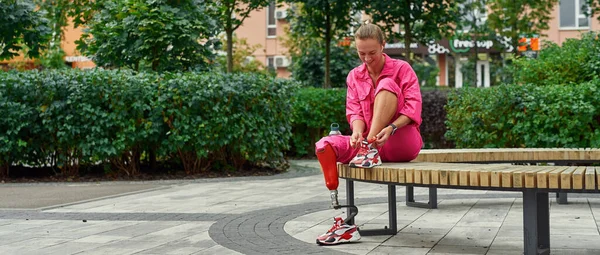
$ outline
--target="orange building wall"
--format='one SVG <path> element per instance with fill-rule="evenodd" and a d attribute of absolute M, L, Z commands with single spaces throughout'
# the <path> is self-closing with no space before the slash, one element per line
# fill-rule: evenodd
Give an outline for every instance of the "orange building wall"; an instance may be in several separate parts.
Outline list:
<path fill-rule="evenodd" d="M 269 56 L 288 55 L 288 49 L 282 45 L 282 39 L 285 35 L 284 28 L 288 25 L 286 21 L 276 19 L 276 38 L 267 38 L 267 12 L 268 8 L 264 8 L 253 12 L 235 32 L 236 36 L 239 38 L 246 38 L 249 45 L 262 45 L 254 53 L 254 57 L 259 61 L 260 61 L 267 67 L 267 57 Z M 277 77 L 289 78 L 291 74 L 288 68 L 277 68 Z M 282 6 L 277 9 L 286 9 L 288 6 Z"/>
<path fill-rule="evenodd" d="M 88 68 L 92 68 L 96 66 L 92 61 L 86 61 L 83 59 L 88 59 L 83 56 L 76 50 L 76 46 L 75 41 L 80 39 L 80 38 L 83 33 L 81 27 L 77 28 L 73 27 L 72 23 L 71 21 L 64 31 L 64 39 L 61 44 L 62 49 L 65 51 L 66 56 L 65 60 L 70 60 L 74 59 L 77 61 L 72 62 L 72 68 L 81 68 L 83 69 Z"/>
<path fill-rule="evenodd" d="M 560 29 L 560 12 L 558 3 L 552 11 L 551 17 L 553 17 L 549 23 L 549 27 L 548 31 L 545 31 L 546 37 L 542 37 L 545 39 L 556 43 L 560 45 L 569 38 L 580 38 L 580 34 L 591 31 L 600 31 L 600 22 L 598 19 L 598 14 L 592 17 L 591 17 L 589 29 L 580 30 L 566 29 Z"/>

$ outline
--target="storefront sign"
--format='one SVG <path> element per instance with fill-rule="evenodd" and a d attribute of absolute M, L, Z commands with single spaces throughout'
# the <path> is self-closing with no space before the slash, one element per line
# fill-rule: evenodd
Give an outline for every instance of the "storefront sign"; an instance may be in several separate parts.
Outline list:
<path fill-rule="evenodd" d="M 464 53 L 469 51 L 470 49 L 475 47 L 489 49 L 493 47 L 494 43 L 493 41 L 489 40 L 483 41 L 479 41 L 475 42 L 474 40 L 465 40 L 453 39 L 455 40 L 450 40 L 450 46 L 452 50 L 453 51 L 459 53 Z"/>
<path fill-rule="evenodd" d="M 386 49 L 403 49 L 405 48 L 405 44 L 402 42 L 398 42 L 394 43 L 387 43 L 385 46 Z M 417 43 L 411 43 L 410 46 L 411 49 L 417 49 L 419 46 L 419 44 Z"/>
<path fill-rule="evenodd" d="M 477 48 L 480 53 L 501 52 L 512 52 L 514 49 L 511 43 L 511 38 L 507 37 L 498 37 L 497 40 L 480 40 L 476 41 L 472 40 L 468 40 L 450 39 L 452 40 L 443 39 L 439 41 L 430 41 L 426 46 L 415 43 L 411 43 L 411 52 L 419 54 L 447 54 L 452 52 L 455 53 L 465 53 L 470 52 Z M 400 52 L 404 51 L 405 47 L 404 43 L 400 42 L 386 44 L 385 48 L 389 52 Z M 498 50 L 503 49 L 505 50 Z"/>
<path fill-rule="evenodd" d="M 87 57 L 83 56 L 66 56 L 65 59 L 66 62 L 85 62 L 90 61 L 92 60 Z"/>

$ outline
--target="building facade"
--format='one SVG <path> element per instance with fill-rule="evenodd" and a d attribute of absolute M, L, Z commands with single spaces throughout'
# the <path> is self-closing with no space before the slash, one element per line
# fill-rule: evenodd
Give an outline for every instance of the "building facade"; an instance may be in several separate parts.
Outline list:
<path fill-rule="evenodd" d="M 452 38 L 445 38 L 427 45 L 421 45 L 414 42 L 411 46 L 411 52 L 418 55 L 439 69 L 436 84 L 442 86 L 461 87 L 465 78 L 461 69 L 468 62 L 472 55 L 477 54 L 477 60 L 473 68 L 476 75 L 476 85 L 480 87 L 488 87 L 495 84 L 496 80 L 491 70 L 503 59 L 508 58 L 516 49 L 512 49 L 510 38 L 500 38 L 496 40 L 465 41 Z M 290 73 L 288 69 L 289 59 L 285 61 L 279 60 L 287 55 L 287 50 L 281 43 L 281 37 L 286 36 L 283 27 L 288 24 L 285 19 L 285 8 L 279 9 L 273 4 L 267 8 L 252 14 L 236 32 L 239 37 L 247 38 L 248 43 L 263 45 L 254 55 L 257 60 L 261 61 L 267 66 L 276 68 L 279 77 L 289 77 Z M 600 30 L 600 22 L 596 17 L 586 17 L 580 10 L 585 0 L 561 0 L 552 11 L 548 30 L 544 32 L 545 36 L 539 39 L 550 41 L 560 45 L 569 38 L 579 38 L 582 33 Z M 391 42 L 386 45 L 384 52 L 394 58 L 403 58 L 404 43 L 395 43 Z M 483 13 L 479 18 L 486 19 L 487 15 Z M 286 63 L 283 65 L 277 65 L 275 59 L 278 59 L 277 63 Z M 498 48 L 505 48 L 501 52 Z"/>
<path fill-rule="evenodd" d="M 412 53 L 418 55 L 427 62 L 437 67 L 439 71 L 436 81 L 437 85 L 442 86 L 461 87 L 465 78 L 461 70 L 463 65 L 469 61 L 470 56 L 478 56 L 472 71 L 476 74 L 476 85 L 482 87 L 488 87 L 495 84 L 495 79 L 491 70 L 496 64 L 514 51 L 510 45 L 510 39 L 468 41 L 451 38 L 444 39 L 425 45 L 414 43 L 410 46 Z M 248 45 L 261 45 L 253 54 L 254 59 L 277 71 L 277 76 L 286 78 L 291 76 L 290 67 L 292 61 L 289 57 L 288 50 L 282 43 L 286 35 L 285 27 L 287 26 L 287 6 L 278 6 L 273 0 L 270 5 L 265 8 L 253 12 L 235 32 L 237 38 L 246 38 Z M 561 0 L 552 11 L 549 29 L 543 33 L 547 36 L 540 39 L 561 44 L 569 38 L 578 38 L 581 33 L 600 30 L 600 22 L 596 17 L 586 17 L 580 10 L 585 0 Z M 95 65 L 87 57 L 80 55 L 76 49 L 75 41 L 79 39 L 83 29 L 68 27 L 65 32 L 65 37 L 61 45 L 66 54 L 65 62 L 74 68 L 91 68 Z M 388 42 L 386 46 L 384 52 L 394 58 L 403 58 L 404 43 Z M 505 46 L 503 51 L 498 50 L 498 44 Z M 485 19 L 488 15 L 482 14 L 478 18 Z M 22 58 L 16 58 L 11 61 L 22 61 Z M 0 64 L 7 65 L 6 61 Z"/>

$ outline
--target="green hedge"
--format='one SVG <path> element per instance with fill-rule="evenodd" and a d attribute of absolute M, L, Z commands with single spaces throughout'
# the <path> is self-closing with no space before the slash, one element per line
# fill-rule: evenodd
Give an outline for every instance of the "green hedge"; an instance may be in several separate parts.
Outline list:
<path fill-rule="evenodd" d="M 350 135 L 350 130 L 345 115 L 346 89 L 303 88 L 298 91 L 293 100 L 292 115 L 292 149 L 288 154 L 298 157 L 309 155 L 314 155 L 314 145 L 321 137 L 325 136 L 329 133 L 331 124 L 335 122 L 340 125 L 340 130 L 343 134 Z"/>
<path fill-rule="evenodd" d="M 429 149 L 433 149 L 454 148 L 455 146 L 452 142 L 445 138 L 445 134 L 447 130 L 445 122 L 446 120 L 446 112 L 445 108 L 448 98 L 448 94 L 453 90 L 449 89 L 445 89 L 443 88 L 428 89 L 424 89 L 421 91 L 423 104 L 422 109 L 422 124 L 420 128 L 421 133 L 424 144 L 424 148 Z"/>
<path fill-rule="evenodd" d="M 449 139 L 454 140 L 458 148 L 517 147 L 560 147 L 564 148 L 583 147 L 600 147 L 600 98 L 598 94 L 600 90 L 600 80 L 596 79 L 589 82 L 567 86 L 561 85 L 554 85 L 540 86 L 530 84 L 524 85 L 506 85 L 483 89 L 471 88 L 466 88 L 456 93 L 451 94 L 447 107 L 447 125 L 449 129 L 446 135 Z"/>
<path fill-rule="evenodd" d="M 16 164 L 24 164 L 35 167 L 51 166 L 57 168 L 65 175 L 76 175 L 81 165 L 104 164 L 132 175 L 138 172 L 142 155 L 156 155 L 161 160 L 178 159 L 188 173 L 196 173 L 216 165 L 239 168 L 246 164 L 259 164 L 277 162 L 283 159 L 283 151 L 288 149 L 291 135 L 291 123 L 288 115 L 291 110 L 289 99 L 297 88 L 296 83 L 250 74 L 166 74 L 162 75 L 124 71 L 89 71 L 68 70 L 62 71 L 0 72 L 0 117 L 0 154 L 0 163 L 6 175 L 7 167 Z"/>
<path fill-rule="evenodd" d="M 589 81 L 595 77 L 600 77 L 600 33 L 596 32 L 589 32 L 581 35 L 580 39 L 569 38 L 560 46 L 552 42 L 544 42 L 544 48 L 539 52 L 539 56 L 535 59 L 522 57 L 514 60 L 513 64 L 508 69 L 508 74 L 513 78 L 515 83 L 522 84 L 526 84 L 530 83 L 540 85 L 578 84 Z"/>
<path fill-rule="evenodd" d="M 346 89 L 338 89 L 303 88 L 298 91 L 293 101 L 292 122 L 293 122 L 292 148 L 287 154 L 298 157 L 314 155 L 314 144 L 322 137 L 328 134 L 331 123 L 336 122 L 340 124 L 341 132 L 346 135 L 351 134 L 345 115 Z M 444 109 L 446 102 L 447 91 L 443 90 L 426 90 L 422 91 L 423 106 L 423 122 L 421 126 L 421 133 L 427 148 L 446 148 L 453 147 L 453 144 L 445 139 L 444 134 L 446 130 L 444 123 L 446 113 Z"/>

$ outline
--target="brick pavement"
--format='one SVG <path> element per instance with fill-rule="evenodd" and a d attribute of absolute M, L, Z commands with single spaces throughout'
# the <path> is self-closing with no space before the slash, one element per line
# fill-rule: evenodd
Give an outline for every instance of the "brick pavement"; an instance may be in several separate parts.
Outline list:
<path fill-rule="evenodd" d="M 271 177 L 218 179 L 161 183 L 154 183 L 165 187 L 121 196 L 113 196 L 62 206 L 37 209 L 0 209 L 0 254 L 243 254 L 485 254 L 520 254 L 522 250 L 522 210 L 519 193 L 454 190 L 439 190 L 440 209 L 432 210 L 406 207 L 402 202 L 404 188 L 398 188 L 398 213 L 399 233 L 395 236 L 363 237 L 360 243 L 328 247 L 317 246 L 314 242 L 316 236 L 329 228 L 333 216 L 340 215 L 342 211 L 328 209 L 329 198 L 318 172 L 314 170 L 314 162 L 295 162 L 301 170 Z M 551 243 L 554 254 L 600 254 L 600 238 L 596 216 L 600 211 L 600 199 L 593 195 L 570 196 L 571 205 L 551 204 Z M 360 211 L 357 220 L 361 228 L 378 228 L 387 224 L 386 186 L 380 185 L 357 183 L 357 203 Z M 425 189 L 416 189 L 417 197 L 425 200 Z"/>

